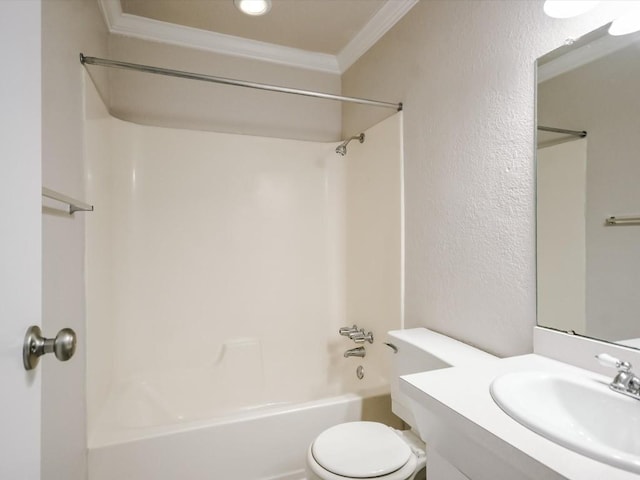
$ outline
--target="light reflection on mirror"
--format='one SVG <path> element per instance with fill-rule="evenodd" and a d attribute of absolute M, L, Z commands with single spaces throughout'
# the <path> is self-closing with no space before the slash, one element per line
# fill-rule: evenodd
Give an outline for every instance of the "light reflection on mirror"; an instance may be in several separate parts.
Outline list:
<path fill-rule="evenodd" d="M 567 46 L 561 47 L 538 60 L 537 111 L 537 126 L 570 131 L 562 133 L 537 130 L 537 258 L 538 280 L 538 325 L 557 329 L 640 348 L 640 35 L 609 36 L 606 26 Z M 608 225 L 606 219 L 613 216 L 639 219 L 619 225 Z M 577 134 L 587 131 L 586 137 Z"/>

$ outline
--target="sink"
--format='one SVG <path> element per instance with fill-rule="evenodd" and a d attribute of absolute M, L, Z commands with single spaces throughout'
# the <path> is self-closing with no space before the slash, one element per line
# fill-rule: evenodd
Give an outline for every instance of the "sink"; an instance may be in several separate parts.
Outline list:
<path fill-rule="evenodd" d="M 586 377 L 572 377 L 536 371 L 505 374 L 495 379 L 490 386 L 491 396 L 502 410 L 524 426 L 550 440 L 576 452 L 616 467 L 640 474 L 640 401 L 625 396 L 610 390 L 607 383 Z"/>

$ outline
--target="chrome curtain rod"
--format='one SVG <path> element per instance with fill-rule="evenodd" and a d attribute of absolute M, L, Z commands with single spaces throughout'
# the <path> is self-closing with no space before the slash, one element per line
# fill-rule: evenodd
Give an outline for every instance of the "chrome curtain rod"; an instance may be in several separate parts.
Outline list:
<path fill-rule="evenodd" d="M 84 65 L 92 65 L 124 69 L 188 79 L 203 81 L 220 84 L 238 86 L 256 89 L 325 99 L 388 108 L 392 108 L 400 112 L 403 107 L 402 103 L 392 103 L 354 97 L 350 97 L 319 92 L 298 89 L 265 84 L 227 78 L 163 68 L 145 65 L 119 61 L 87 56 L 81 53 L 80 56 L 80 62 Z"/>
<path fill-rule="evenodd" d="M 570 130 L 551 127 L 539 126 L 538 125 L 537 129 L 543 131 L 570 135 L 577 136 L 582 138 L 587 136 L 587 132 L 585 131 L 580 131 Z"/>

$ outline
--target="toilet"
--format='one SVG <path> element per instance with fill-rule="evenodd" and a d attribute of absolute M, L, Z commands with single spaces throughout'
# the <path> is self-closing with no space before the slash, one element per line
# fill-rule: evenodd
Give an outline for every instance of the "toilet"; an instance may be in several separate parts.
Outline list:
<path fill-rule="evenodd" d="M 307 450 L 306 480 L 420 480 L 426 478 L 426 457 L 425 444 L 413 430 L 400 431 L 378 422 L 359 421 L 339 424 L 325 430 L 316 437 Z M 454 366 L 477 365 L 482 362 L 497 361 L 495 357 L 463 343 L 424 328 L 389 331 L 388 340 L 392 362 L 391 394 L 392 411 L 411 427 L 416 427 L 411 407 L 411 400 L 399 390 L 399 376 Z"/>

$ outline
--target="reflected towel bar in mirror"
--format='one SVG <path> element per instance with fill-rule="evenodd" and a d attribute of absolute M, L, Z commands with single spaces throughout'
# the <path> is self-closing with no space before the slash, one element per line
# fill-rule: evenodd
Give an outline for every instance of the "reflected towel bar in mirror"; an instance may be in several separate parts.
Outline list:
<path fill-rule="evenodd" d="M 640 225 L 640 216 L 628 217 L 611 216 L 606 219 L 605 224 L 609 226 L 622 225 Z"/>

